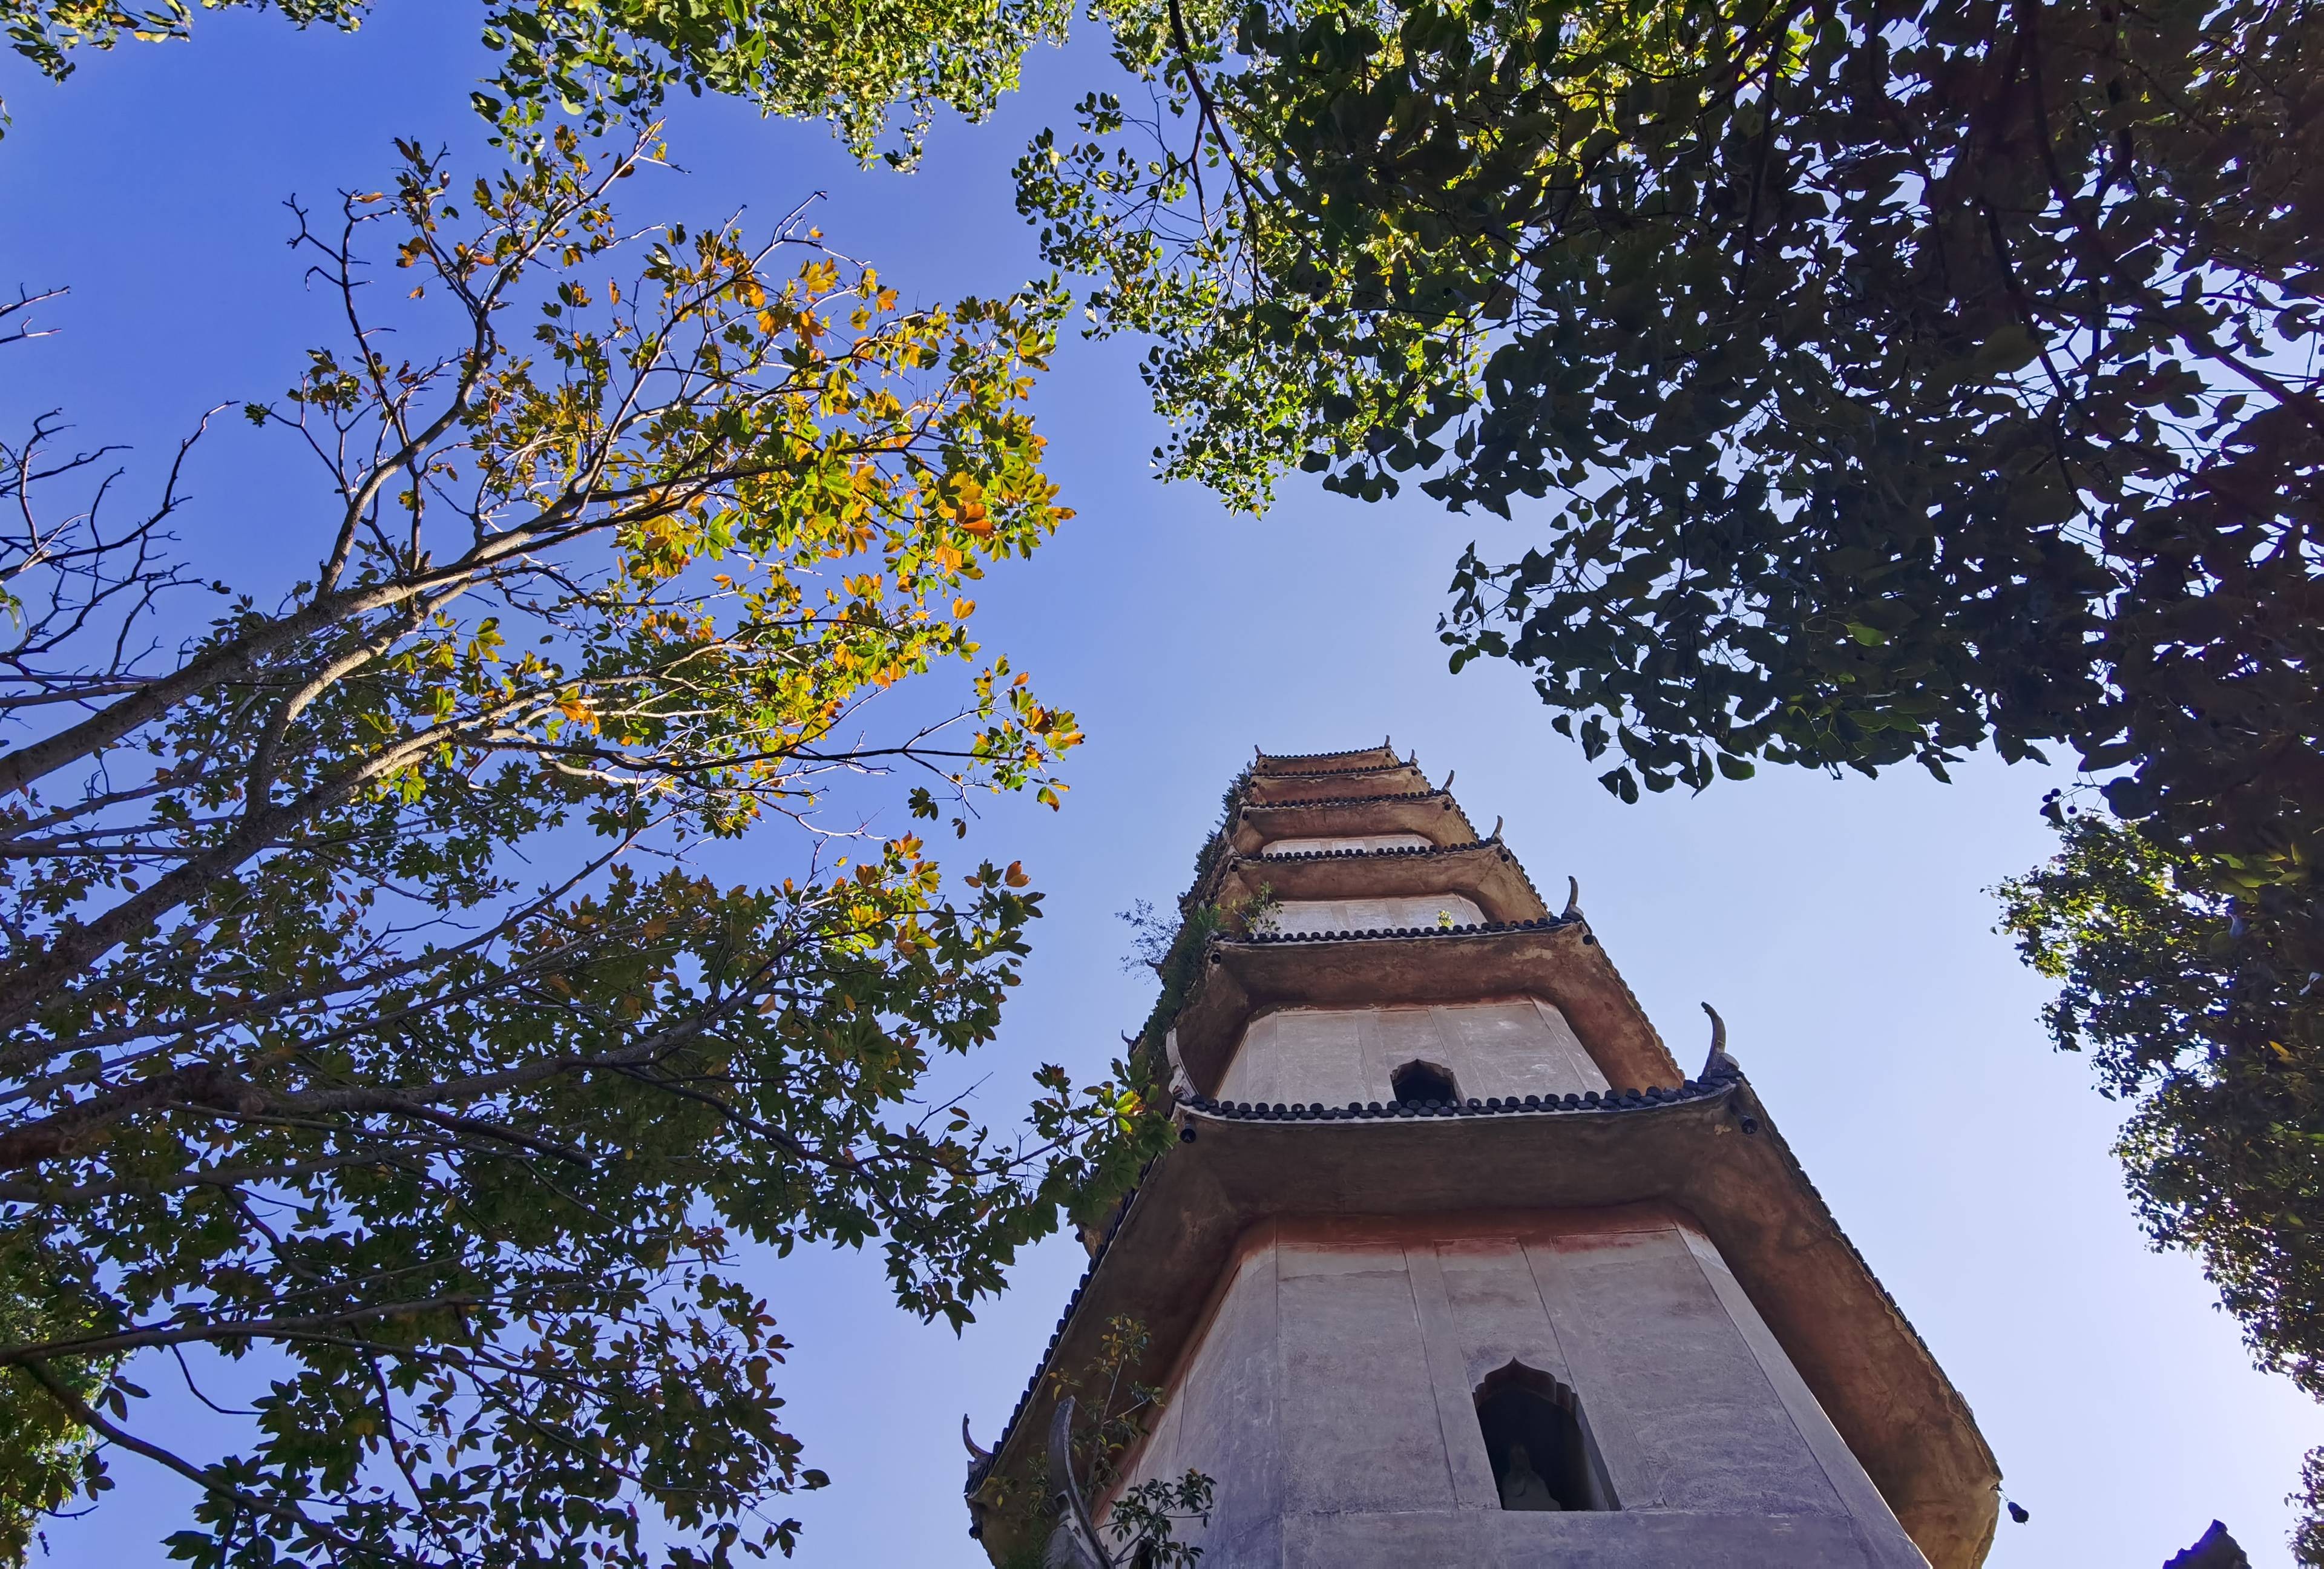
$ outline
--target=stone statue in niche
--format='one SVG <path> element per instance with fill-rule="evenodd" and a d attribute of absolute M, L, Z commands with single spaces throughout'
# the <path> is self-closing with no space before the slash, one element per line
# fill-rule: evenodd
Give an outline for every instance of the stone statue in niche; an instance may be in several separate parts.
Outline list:
<path fill-rule="evenodd" d="M 1513 1442 L 1508 1448 L 1505 1463 L 1497 1480 L 1502 1509 L 1509 1510 L 1561 1511 L 1565 1508 L 1534 1466 L 1525 1444 Z"/>

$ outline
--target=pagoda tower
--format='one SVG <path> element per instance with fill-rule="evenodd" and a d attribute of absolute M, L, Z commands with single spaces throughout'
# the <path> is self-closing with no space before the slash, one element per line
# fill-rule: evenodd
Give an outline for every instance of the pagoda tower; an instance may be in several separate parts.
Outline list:
<path fill-rule="evenodd" d="M 1681 1070 L 1572 899 L 1552 911 L 1496 831 L 1480 838 L 1453 797 L 1386 744 L 1351 752 L 1259 758 L 1240 782 L 1185 909 L 1245 912 L 1208 939 L 1165 1046 L 1180 1138 L 1118 1210 L 994 1451 L 972 1450 L 971 1517 L 995 1564 L 1096 1569 L 1113 1539 L 1087 1545 L 1112 1494 L 1009 1512 L 1009 1478 L 1055 1477 L 1056 1376 L 1095 1362 L 1110 1321 L 1137 1319 L 1148 1337 L 1134 1378 L 1167 1394 L 1151 1430 L 1118 1461 L 1120 1485 L 1199 1470 L 1216 1483 L 1210 1520 L 1181 1530 L 1208 1569 L 1362 1569 L 1687 1566 L 1691 1569 L 1974 1569 L 1989 1547 L 1999 1502 L 1997 1466 L 1962 1399 L 1837 1224 L 1712 1025 L 1709 1058 L 1692 1077 Z"/>

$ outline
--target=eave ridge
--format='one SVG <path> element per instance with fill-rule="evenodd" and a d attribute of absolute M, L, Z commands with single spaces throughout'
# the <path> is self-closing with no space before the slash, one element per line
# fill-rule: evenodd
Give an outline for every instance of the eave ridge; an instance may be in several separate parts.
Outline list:
<path fill-rule="evenodd" d="M 1731 1057 L 1708 1065 L 1702 1078 L 1686 1080 L 1676 1089 L 1656 1088 L 1569 1095 L 1463 1103 L 1456 1108 L 1436 1102 L 1351 1104 L 1347 1109 L 1326 1108 L 1320 1103 L 1294 1107 L 1222 1102 L 1174 1091 L 1175 1103 L 1197 1115 L 1222 1121 L 1393 1121 L 1416 1117 L 1516 1116 L 1599 1117 L 1635 1113 L 1714 1099 L 1746 1084 Z M 1114 1214 L 1060 1315 L 1029 1380 L 989 1454 L 1003 1455 L 1050 1368 L 1056 1351 L 1120 1229 L 1126 1222 L 1155 1161 L 1149 1161 Z M 1803 1183 L 1806 1181 L 1788 1147 L 1775 1142 Z M 974 1473 L 964 1493 L 973 1495 L 984 1479 Z M 1829 1212 L 1810 1184 L 1808 1191 L 1828 1219 Z M 1880 1288 L 1884 1301 L 1903 1318 L 1885 1288 Z"/>
<path fill-rule="evenodd" d="M 1243 800 L 1240 809 L 1244 813 L 1281 810 L 1307 810 L 1323 808 L 1358 807 L 1390 802 L 1419 800 L 1441 798 L 1450 799 L 1449 792 L 1441 787 L 1427 789 L 1366 796 L 1277 801 Z"/>
<path fill-rule="evenodd" d="M 1761 1107 L 1754 1120 L 1761 1124 L 1751 1131 L 1765 1136 L 1813 1207 L 1814 1214 L 1841 1244 L 1892 1315 L 1937 1373 L 1937 1381 L 1950 1405 L 1967 1421 L 1998 1477 L 2000 1469 L 1967 1402 L 1918 1330 L 1858 1249 L 1805 1170 L 1803 1164 Z M 1731 1070 L 1731 1082 L 1741 1083 L 1740 1072 L 1727 1057 L 1723 1070 Z M 1749 1092 L 1752 1101 L 1757 1102 L 1756 1092 Z"/>
<path fill-rule="evenodd" d="M 1084 1295 L 1137 1199 L 1154 1162 L 1150 1160 L 1140 1169 L 1139 1180 L 1115 1206 L 1113 1215 L 1060 1314 L 1032 1374 L 988 1455 L 994 1462 L 1004 1454 L 1054 1358 L 1057 1347 Z M 973 1498 L 991 1471 L 973 1469 L 963 1492 Z"/>
<path fill-rule="evenodd" d="M 1546 903 L 1518 857 L 1508 847 L 1499 831 L 1489 835 L 1459 844 L 1381 847 L 1272 853 L 1263 850 L 1248 854 L 1231 854 L 1222 863 L 1222 872 L 1235 863 L 1301 863 L 1370 858 L 1427 857 L 1473 854 L 1481 851 L 1499 851 L 1531 896 L 1546 909 Z M 1577 909 L 1572 918 L 1582 918 Z"/>
<path fill-rule="evenodd" d="M 1269 754 L 1255 749 L 1253 767 L 1271 762 L 1318 761 L 1340 758 L 1358 757 L 1375 752 L 1385 752 L 1394 755 L 1392 737 L 1385 737 L 1379 744 L 1343 750 L 1306 753 Z"/>
<path fill-rule="evenodd" d="M 1220 1101 L 1206 1096 L 1178 1094 L 1178 1103 L 1200 1114 L 1223 1120 L 1288 1121 L 1384 1120 L 1420 1117 L 1457 1117 L 1561 1114 L 1579 1112 L 1603 1114 L 1718 1097 L 1731 1088 L 1740 1075 L 1729 1070 L 1701 1080 L 1688 1079 L 1672 1090 L 1659 1087 L 1540 1096 L 1440 1101 L 1349 1103 L 1343 1107 L 1316 1103 L 1286 1105 Z"/>
<path fill-rule="evenodd" d="M 1403 939 L 1486 935 L 1514 932 L 1551 930 L 1582 922 L 1582 916 L 1552 916 L 1520 921 L 1463 923 L 1442 926 L 1386 928 L 1287 933 L 1252 932 L 1240 938 L 1214 937 L 1215 946 L 1379 939 Z"/>
<path fill-rule="evenodd" d="M 1521 863 L 1499 834 L 1452 844 L 1396 845 L 1331 850 L 1237 853 L 1230 849 L 1219 860 L 1200 891 L 1202 898 L 1210 899 L 1238 866 L 1277 866 L 1305 865 L 1333 862 L 1380 862 L 1497 854 L 1514 872 L 1528 895 L 1545 908 L 1548 908 Z"/>
<path fill-rule="evenodd" d="M 1352 776 L 1360 774 L 1416 771 L 1416 765 L 1407 761 L 1397 760 L 1387 762 L 1362 764 L 1349 767 L 1298 770 L 1269 770 L 1263 773 L 1254 773 L 1254 779 L 1277 780 L 1318 779 Z"/>
<path fill-rule="evenodd" d="M 1452 845 L 1389 846 L 1334 850 L 1277 852 L 1262 851 L 1245 855 L 1235 855 L 1230 859 L 1246 862 L 1309 862 L 1336 859 L 1356 859 L 1369 857 L 1431 856 L 1473 853 L 1481 849 L 1502 847 L 1502 840 L 1499 835 Z"/>

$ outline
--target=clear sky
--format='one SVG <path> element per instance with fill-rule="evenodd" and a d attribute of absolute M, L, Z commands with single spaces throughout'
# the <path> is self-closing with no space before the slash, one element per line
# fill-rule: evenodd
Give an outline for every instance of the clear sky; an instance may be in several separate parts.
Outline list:
<path fill-rule="evenodd" d="M 2286 1565 L 2284 1495 L 2324 1421 L 2287 1383 L 2255 1373 L 2191 1260 L 2144 1250 L 2107 1149 L 2116 1113 L 2038 1030 L 2043 989 L 1994 932 L 1989 886 L 2048 853 L 2035 805 L 2053 776 L 1980 761 L 1949 788 L 1907 773 L 1876 781 L 1781 776 L 1620 808 L 1509 671 L 1481 664 L 1449 677 L 1433 630 L 1454 556 L 1471 538 L 1509 549 L 1542 521 L 1450 518 L 1420 497 L 1370 507 L 1294 484 L 1265 521 L 1230 518 L 1204 494 L 1154 483 L 1147 457 L 1158 434 L 1126 346 L 1072 343 L 1036 401 L 1074 521 L 1054 545 L 985 586 L 984 633 L 1085 723 L 1063 813 L 1010 805 L 988 814 L 969 848 L 1025 863 L 1049 897 L 1026 983 L 988 1059 L 983 1106 L 1002 1115 L 1040 1060 L 1094 1075 L 1150 1004 L 1151 980 L 1120 971 L 1127 936 L 1112 912 L 1178 894 L 1225 783 L 1252 752 L 1351 748 L 1390 735 L 1508 840 L 1545 890 L 1577 874 L 1594 928 L 1683 1062 L 1703 1048 L 1702 998 L 1727 1015 L 1733 1049 L 1840 1220 L 1971 1404 L 2031 1524 L 2002 1527 L 1992 1565 L 2156 1565 L 2222 1517 L 2263 1566 Z M 391 0 L 359 36 L 300 35 L 272 18 L 200 14 L 192 47 L 128 47 L 53 88 L 8 58 L 0 78 L 15 124 L 0 144 L 0 289 L 70 283 L 73 298 L 47 314 L 64 336 L 0 358 L 0 419 L 13 433 L 33 409 L 63 405 L 87 441 L 125 440 L 154 457 L 211 403 L 277 394 L 330 328 L 319 298 L 301 295 L 280 199 L 383 182 L 394 134 L 476 147 L 464 98 L 479 64 L 474 9 L 449 0 Z M 796 1503 L 807 1565 L 981 1564 L 959 1503 L 961 1413 L 989 1444 L 1020 1390 L 1084 1260 L 1059 1238 L 1023 1260 L 1013 1289 L 962 1337 L 909 1322 L 886 1301 L 875 1258 L 806 1256 L 755 1271 L 796 1349 L 782 1384 L 792 1424 L 835 1486 Z M 671 128 L 685 178 L 660 175 L 637 211 L 712 219 L 741 206 L 769 223 L 810 190 L 828 190 L 827 235 L 922 300 L 1009 287 L 1037 269 L 1032 235 L 1013 213 L 1007 170 L 1030 135 L 1108 73 L 1094 39 L 1031 60 L 1027 88 L 983 127 L 941 126 L 919 174 L 855 171 L 816 128 L 763 122 L 729 104 L 687 104 Z M 203 570 L 256 586 L 279 581 L 321 497 L 235 422 L 197 460 L 186 546 Z M 126 1456 L 104 1509 L 50 1531 L 53 1563 L 153 1565 L 186 1501 L 183 1486 Z M 168 1395 L 167 1426 L 200 1430 L 202 1413 Z M 737 876 L 781 858 L 772 841 L 735 857 Z"/>

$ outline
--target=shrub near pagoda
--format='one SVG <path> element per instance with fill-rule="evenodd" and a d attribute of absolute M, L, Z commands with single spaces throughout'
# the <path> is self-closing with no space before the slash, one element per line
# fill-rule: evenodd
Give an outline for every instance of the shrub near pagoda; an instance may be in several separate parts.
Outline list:
<path fill-rule="evenodd" d="M 122 1465 L 170 1467 L 199 1490 L 171 1551 L 199 1565 L 646 1563 L 663 1541 L 697 1565 L 792 1545 L 779 1495 L 823 1482 L 780 1420 L 779 1326 L 741 1274 L 742 1247 L 876 1246 L 902 1306 L 958 1324 L 1084 1184 L 1123 1177 L 1155 1138 L 1132 1096 L 1045 1069 L 1021 1133 L 988 1133 L 957 1103 L 924 1103 L 931 1066 L 991 1038 L 1040 901 L 1020 868 L 987 865 L 949 885 L 917 835 L 848 833 L 816 792 L 841 773 L 906 770 L 916 816 L 982 788 L 1057 800 L 1051 766 L 1079 735 L 969 632 L 971 579 L 1042 544 L 1063 519 L 1024 401 L 1050 349 L 1058 301 L 1037 293 L 920 310 L 802 232 L 619 230 L 610 195 L 650 151 L 595 153 L 562 136 L 468 189 L 416 149 L 391 192 L 356 195 L 296 238 L 348 328 L 281 400 L 243 411 L 260 433 L 234 460 L 312 466 L 305 513 L 236 521 L 180 488 L 134 517 L 46 425 L 8 451 L 5 579 L 15 631 L 0 691 L 15 737 L 1 758 L 0 1010 L 7 1026 L 0 1149 L 0 1494 L 13 1546 L 77 1483 L 101 1494 Z M 302 543 L 315 565 L 278 603 L 240 595 L 173 652 L 154 639 L 213 588 L 220 527 Z M 144 1397 L 167 1384 L 240 1414 L 166 1444 Z M 791 863 L 793 876 L 752 886 L 719 875 L 746 834 Z M 949 664 L 965 705 L 946 722 L 935 680 Z M 927 690 L 880 729 L 898 687 Z M 409 285 L 392 309 L 364 278 Z"/>

